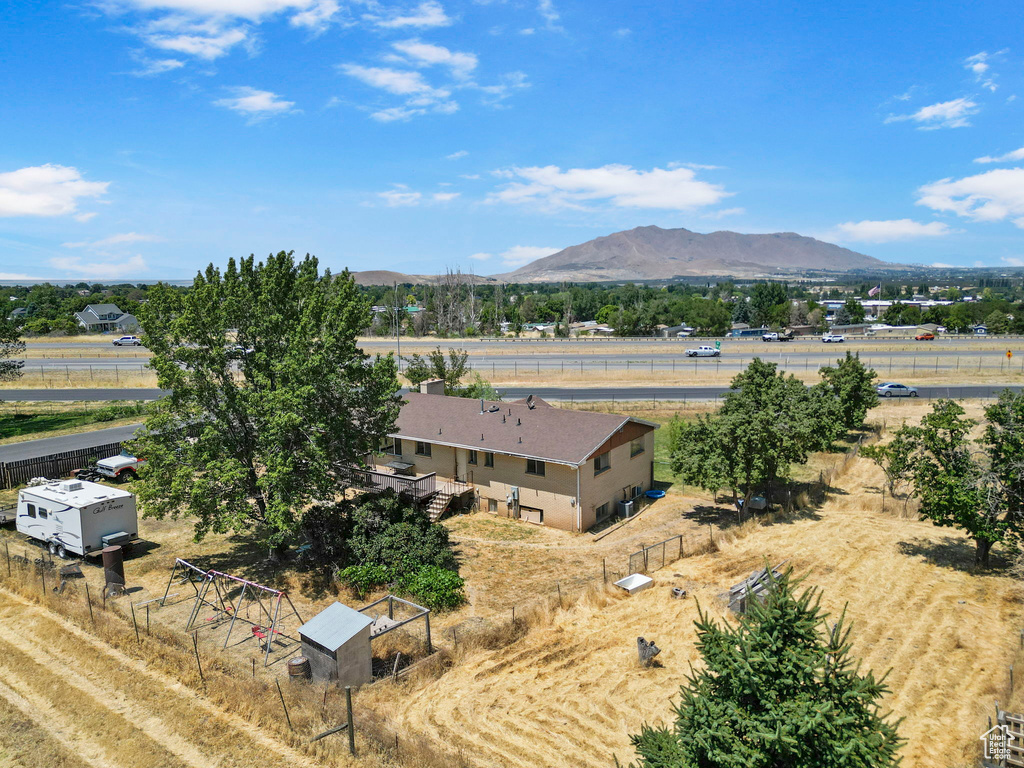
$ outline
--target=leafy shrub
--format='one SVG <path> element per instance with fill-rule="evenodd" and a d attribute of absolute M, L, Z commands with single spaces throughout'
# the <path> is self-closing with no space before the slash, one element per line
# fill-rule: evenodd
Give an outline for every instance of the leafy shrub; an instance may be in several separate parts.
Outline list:
<path fill-rule="evenodd" d="M 464 581 L 456 572 L 428 564 L 405 576 L 399 580 L 399 588 L 417 601 L 434 610 L 455 608 L 465 601 Z"/>
<path fill-rule="evenodd" d="M 377 587 L 392 581 L 392 573 L 382 565 L 368 564 L 350 566 L 339 571 L 338 576 L 340 580 L 356 590 L 361 598 L 373 591 Z"/>

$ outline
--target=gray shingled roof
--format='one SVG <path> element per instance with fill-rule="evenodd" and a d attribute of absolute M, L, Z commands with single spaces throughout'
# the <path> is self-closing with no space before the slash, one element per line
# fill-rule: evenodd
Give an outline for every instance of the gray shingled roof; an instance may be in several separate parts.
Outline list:
<path fill-rule="evenodd" d="M 122 314 L 121 310 L 116 305 L 109 303 L 104 303 L 102 304 L 93 304 L 87 305 L 83 311 L 91 310 L 93 312 L 98 315 L 111 314 L 111 313 Z"/>
<path fill-rule="evenodd" d="M 555 408 L 537 399 L 535 408 L 531 409 L 522 401 L 508 403 L 485 401 L 482 414 L 480 400 L 418 393 L 409 393 L 397 419 L 394 437 L 539 459 L 555 463 L 578 465 L 583 463 L 608 439 L 631 421 L 657 428 L 657 424 L 621 415 Z"/>
<path fill-rule="evenodd" d="M 299 628 L 300 635 L 333 652 L 337 650 L 360 631 L 374 622 L 372 618 L 338 602 L 335 602 Z"/>

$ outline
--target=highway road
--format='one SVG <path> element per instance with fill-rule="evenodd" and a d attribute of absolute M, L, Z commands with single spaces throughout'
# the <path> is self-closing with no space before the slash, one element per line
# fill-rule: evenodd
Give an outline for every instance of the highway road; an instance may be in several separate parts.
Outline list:
<path fill-rule="evenodd" d="M 552 401 L 640 401 L 648 400 L 681 401 L 714 400 L 729 389 L 724 386 L 662 387 L 642 386 L 629 386 L 584 388 L 572 387 L 498 387 L 502 399 L 509 400 L 523 398 L 530 394 Z M 115 388 L 93 389 L 79 388 L 75 389 L 0 389 L 0 399 L 10 402 L 45 402 L 50 401 L 69 402 L 74 401 L 153 400 L 170 392 L 166 390 L 150 389 L 119 389 Z M 926 399 L 947 398 L 995 398 L 1003 389 L 1021 390 L 1023 386 L 964 384 L 960 385 L 918 386 L 919 396 Z"/>
<path fill-rule="evenodd" d="M 507 401 L 523 398 L 531 394 L 552 402 L 681 402 L 710 401 L 721 397 L 729 388 L 720 386 L 702 387 L 629 387 L 589 388 L 521 387 L 499 389 L 502 398 Z M 123 426 L 59 437 L 45 438 L 0 446 L 0 462 L 7 462 L 128 440 L 142 424 L 131 424 Z M 130 399 L 143 399 L 139 393 L 148 393 L 151 399 L 161 394 L 160 390 L 117 389 L 75 390 L 10 390 L 2 391 L 6 399 L 15 400 L 8 393 L 17 392 L 22 401 Z M 925 399 L 948 398 L 994 398 L 1007 387 L 984 385 L 964 385 L 960 386 L 926 386 L 918 388 L 919 396 Z M 1012 385 L 1011 390 L 1020 391 L 1022 387 Z"/>
<path fill-rule="evenodd" d="M 88 448 L 128 440 L 142 424 L 131 424 L 112 428 L 57 437 L 44 438 L 5 445 L 0 445 L 0 462 L 9 462 L 23 459 L 40 457 L 62 452 Z"/>

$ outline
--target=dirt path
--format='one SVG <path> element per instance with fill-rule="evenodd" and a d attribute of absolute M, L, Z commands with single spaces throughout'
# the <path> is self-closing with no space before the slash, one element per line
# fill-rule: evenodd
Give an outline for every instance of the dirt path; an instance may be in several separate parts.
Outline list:
<path fill-rule="evenodd" d="M 270 737 L 254 724 L 229 712 L 175 680 L 109 646 L 44 608 L 0 589 L 0 621 L 6 630 L 0 637 L 0 698 L 27 715 L 50 737 L 88 765 L 101 768 L 241 768 L 257 764 L 263 766 L 312 768 L 319 763 Z M 0 731 L 0 750 L 6 738 Z"/>

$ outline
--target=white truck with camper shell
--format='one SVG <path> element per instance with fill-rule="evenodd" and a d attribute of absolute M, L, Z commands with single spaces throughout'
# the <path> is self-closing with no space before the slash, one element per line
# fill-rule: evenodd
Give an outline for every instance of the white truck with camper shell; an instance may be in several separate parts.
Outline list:
<path fill-rule="evenodd" d="M 50 482 L 43 485 L 25 488 L 19 492 L 16 521 L 17 531 L 48 546 L 50 553 L 64 559 L 71 554 L 82 556 L 97 554 L 107 546 L 118 545 L 127 546 L 137 539 L 138 521 L 135 495 L 124 490 L 76 479 Z"/>

